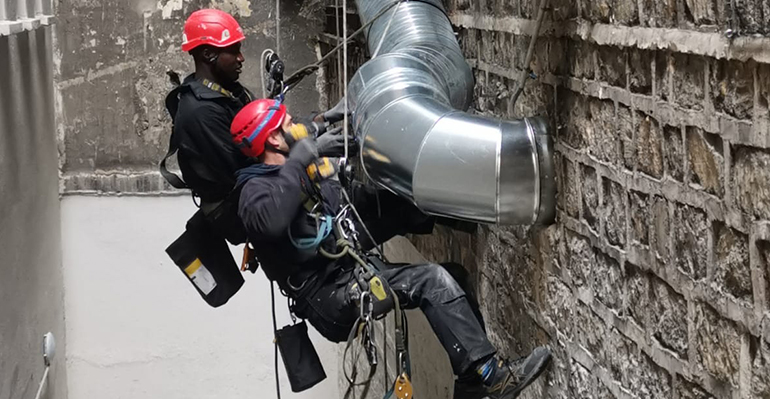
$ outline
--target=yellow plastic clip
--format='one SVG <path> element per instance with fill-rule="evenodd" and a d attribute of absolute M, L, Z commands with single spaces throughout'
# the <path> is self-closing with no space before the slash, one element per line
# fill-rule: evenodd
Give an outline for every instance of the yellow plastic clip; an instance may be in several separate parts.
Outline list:
<path fill-rule="evenodd" d="M 413 396 L 413 388 L 408 376 L 404 373 L 396 379 L 393 391 L 397 399 L 411 399 Z"/>
<path fill-rule="evenodd" d="M 377 299 L 381 301 L 386 299 L 387 297 L 383 284 L 379 277 L 375 276 L 370 281 L 370 288 L 372 293 Z"/>

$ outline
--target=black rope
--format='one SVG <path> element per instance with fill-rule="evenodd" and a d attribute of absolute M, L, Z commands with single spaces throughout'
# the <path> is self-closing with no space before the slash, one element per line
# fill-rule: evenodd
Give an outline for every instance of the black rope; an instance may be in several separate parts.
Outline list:
<path fill-rule="evenodd" d="M 272 320 L 274 332 L 274 364 L 275 378 L 277 399 L 281 399 L 280 383 L 279 379 L 278 364 L 278 352 L 277 331 L 276 308 L 275 304 L 274 285 L 272 281 L 270 281 L 271 291 L 272 316 Z"/>

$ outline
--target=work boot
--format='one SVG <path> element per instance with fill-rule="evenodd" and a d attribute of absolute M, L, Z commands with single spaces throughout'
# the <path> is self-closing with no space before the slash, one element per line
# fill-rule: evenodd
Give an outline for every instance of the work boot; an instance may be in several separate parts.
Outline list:
<path fill-rule="evenodd" d="M 484 382 L 479 381 L 475 383 L 458 380 L 455 384 L 454 399 L 516 399 L 522 391 L 541 375 L 548 365 L 551 359 L 551 351 L 544 347 L 537 347 L 528 357 L 510 361 L 492 358 L 489 363 L 481 367 L 487 372 L 482 376 Z"/>

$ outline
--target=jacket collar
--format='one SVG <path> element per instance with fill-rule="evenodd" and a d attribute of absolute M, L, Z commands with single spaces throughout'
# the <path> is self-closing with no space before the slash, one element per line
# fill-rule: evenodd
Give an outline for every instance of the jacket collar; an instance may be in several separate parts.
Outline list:
<path fill-rule="evenodd" d="M 186 77 L 183 82 L 183 86 L 189 87 L 192 93 L 199 99 L 205 100 L 226 98 L 233 100 L 237 100 L 234 94 L 220 85 L 204 79 L 202 81 L 196 78 L 194 73 Z M 235 83 L 238 88 L 242 89 L 239 83 Z"/>

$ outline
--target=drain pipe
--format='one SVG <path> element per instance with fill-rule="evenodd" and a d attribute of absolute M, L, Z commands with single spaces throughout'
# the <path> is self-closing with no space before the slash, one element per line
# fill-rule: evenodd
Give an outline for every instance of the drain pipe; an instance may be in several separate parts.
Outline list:
<path fill-rule="evenodd" d="M 411 201 L 426 213 L 476 222 L 512 225 L 551 224 L 555 216 L 555 192 L 552 141 L 546 119 L 540 118 L 507 121 L 464 113 L 472 102 L 474 77 L 460 50 L 449 20 L 440 0 L 414 0 L 401 3 L 391 18 L 380 18 L 373 22 L 367 34 L 368 46 L 372 52 L 379 47 L 379 55 L 362 66 L 349 83 L 348 100 L 353 113 L 353 126 L 361 144 L 361 162 L 370 180 Z M 356 0 L 362 24 L 371 21 L 380 11 L 399 0 Z"/>

